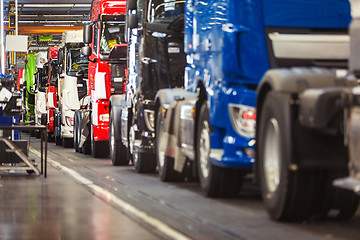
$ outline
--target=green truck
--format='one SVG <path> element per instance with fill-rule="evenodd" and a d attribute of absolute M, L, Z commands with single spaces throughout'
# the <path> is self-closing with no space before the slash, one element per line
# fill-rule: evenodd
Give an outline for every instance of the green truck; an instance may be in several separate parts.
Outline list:
<path fill-rule="evenodd" d="M 29 123 L 34 120 L 35 112 L 34 114 L 35 102 L 35 86 L 34 75 L 35 71 L 36 55 L 35 53 L 30 53 L 26 56 L 25 67 L 25 80 L 26 84 L 24 88 L 25 106 L 26 111 L 25 115 L 24 120 L 25 123 Z"/>

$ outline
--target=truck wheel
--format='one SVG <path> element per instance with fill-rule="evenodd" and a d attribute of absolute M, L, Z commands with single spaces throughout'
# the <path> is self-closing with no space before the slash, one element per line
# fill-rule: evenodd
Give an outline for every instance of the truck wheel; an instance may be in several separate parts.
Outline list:
<path fill-rule="evenodd" d="M 89 135 L 88 133 L 85 141 L 82 147 L 82 153 L 84 153 L 86 155 L 90 155 L 91 153 L 91 135 L 92 127 L 90 121 L 86 120 L 88 121 L 81 133 L 82 135 L 84 132 L 85 131 L 89 131 Z M 84 113 L 83 117 L 87 116 Z M 91 118 L 91 114 L 90 113 L 89 118 Z"/>
<path fill-rule="evenodd" d="M 134 166 L 136 172 L 141 173 L 154 173 L 156 168 L 156 164 L 155 155 L 150 153 L 142 152 L 138 152 L 136 151 L 134 146 L 135 138 L 135 131 L 133 125 L 130 129 L 129 134 L 129 145 L 130 151 Z"/>
<path fill-rule="evenodd" d="M 74 139 L 74 148 L 76 152 L 79 152 L 79 136 L 78 131 L 79 133 L 79 126 L 78 128 L 79 122 L 78 111 L 75 111 L 74 116 L 74 123 L 73 128 L 74 136 L 73 141 Z"/>
<path fill-rule="evenodd" d="M 35 137 L 38 139 L 40 139 L 40 131 L 39 130 L 35 130 Z"/>
<path fill-rule="evenodd" d="M 73 146 L 74 142 L 73 138 L 62 138 L 62 143 L 64 148 L 72 148 L 74 145 Z"/>
<path fill-rule="evenodd" d="M 174 159 L 170 157 L 165 156 L 165 151 L 164 146 L 167 140 L 167 139 L 164 133 L 164 120 L 163 115 L 161 110 L 160 108 L 157 114 L 156 125 L 156 151 L 157 163 L 160 180 L 165 182 L 178 181 L 183 181 L 185 177 L 183 173 L 178 172 L 174 170 Z"/>
<path fill-rule="evenodd" d="M 156 161 L 152 161 L 155 157 L 155 155 L 150 153 L 146 153 L 142 152 L 144 153 L 136 153 L 132 155 L 135 169 L 136 172 L 141 173 L 154 173 L 156 168 Z"/>
<path fill-rule="evenodd" d="M 96 158 L 105 158 L 109 156 L 109 141 L 96 141 L 94 140 L 93 129 L 91 129 L 90 136 L 91 136 L 91 152 L 93 157 Z M 92 128 L 92 126 L 91 124 L 91 128 Z"/>
<path fill-rule="evenodd" d="M 54 119 L 54 129 L 55 143 L 56 145 L 60 145 L 62 144 L 62 140 L 59 134 L 60 132 L 59 114 L 58 113 L 54 113 L 55 118 Z"/>
<path fill-rule="evenodd" d="M 109 140 L 110 150 L 110 154 L 113 166 L 125 166 L 129 164 L 128 152 L 127 148 L 123 145 L 121 138 L 121 136 L 116 136 L 116 133 L 121 133 L 121 130 L 116 131 L 117 129 L 115 128 L 119 128 L 121 127 L 120 123 L 119 118 L 115 118 L 114 113 L 114 111 L 111 111 L 110 118 Z"/>
<path fill-rule="evenodd" d="M 46 126 L 47 124 L 47 113 L 43 113 L 41 116 L 41 125 L 42 125 Z"/>
<path fill-rule="evenodd" d="M 339 220 L 347 220 L 353 217 L 357 211 L 359 203 L 359 199 L 357 195 L 353 192 L 343 189 L 336 189 L 335 199 L 336 199 L 334 206 L 333 204 L 333 209 L 337 210 L 337 214 L 334 217 Z"/>
<path fill-rule="evenodd" d="M 333 186 L 332 185 L 333 180 L 348 175 L 348 174 L 343 172 L 341 173 L 326 172 L 324 175 L 324 180 L 321 184 L 323 191 L 318 201 L 318 205 L 314 209 L 321 212 L 315 212 L 315 217 L 319 215 L 319 218 L 328 218 L 340 220 L 346 220 L 354 216 L 357 210 L 359 203 L 359 198 L 354 192 L 343 189 L 340 189 Z"/>
<path fill-rule="evenodd" d="M 48 142 L 54 142 L 54 136 L 52 132 L 48 132 Z"/>
<path fill-rule="evenodd" d="M 86 155 L 91 155 L 91 134 L 88 134 L 88 135 L 83 145 L 81 150 L 83 154 L 84 153 Z M 89 129 L 89 131 L 92 131 L 91 126 L 92 125 L 86 127 L 90 128 Z"/>
<path fill-rule="evenodd" d="M 210 155 L 210 136 L 209 113 L 206 104 L 203 104 L 201 108 L 199 118 L 197 124 L 196 151 L 196 159 L 198 166 L 198 173 L 200 181 L 201 186 L 204 191 L 206 196 L 211 197 L 231 197 L 236 196 L 239 192 L 240 188 L 242 184 L 243 175 L 236 169 L 229 169 L 216 166 L 211 163 L 209 155 Z"/>
<path fill-rule="evenodd" d="M 258 147 L 258 156 L 257 161 L 262 195 L 265 206 L 271 219 L 281 221 L 300 221 L 309 218 L 312 214 L 312 202 L 317 196 L 316 190 L 318 185 L 316 182 L 319 179 L 310 171 L 306 172 L 290 171 L 290 163 L 292 163 L 292 152 L 296 151 L 295 146 L 292 141 L 293 134 L 292 133 L 296 119 L 291 119 L 290 95 L 273 92 L 269 92 L 264 101 L 264 105 L 261 110 L 258 125 L 258 137 L 257 141 Z"/>

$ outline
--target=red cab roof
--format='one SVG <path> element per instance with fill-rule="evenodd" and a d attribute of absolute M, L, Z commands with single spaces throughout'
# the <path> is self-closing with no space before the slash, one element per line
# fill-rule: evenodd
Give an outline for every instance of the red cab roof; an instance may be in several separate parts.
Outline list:
<path fill-rule="evenodd" d="M 115 15 L 126 14 L 126 0 L 93 0 L 91 10 L 91 21 L 96 21 L 99 17 L 101 15 Z"/>
<path fill-rule="evenodd" d="M 58 55 L 58 47 L 49 47 L 48 52 L 48 61 L 51 59 L 56 59 Z"/>

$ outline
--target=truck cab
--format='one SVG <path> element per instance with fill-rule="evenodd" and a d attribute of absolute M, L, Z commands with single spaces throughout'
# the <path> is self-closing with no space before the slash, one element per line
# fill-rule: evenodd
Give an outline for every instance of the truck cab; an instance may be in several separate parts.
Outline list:
<path fill-rule="evenodd" d="M 35 84 L 35 125 L 39 126 L 43 124 L 45 125 L 45 123 L 42 123 L 42 115 L 46 113 L 46 93 L 47 83 L 48 65 L 46 64 L 47 60 L 47 52 L 45 51 L 39 51 L 36 57 L 36 73 L 34 74 Z M 35 134 L 38 139 L 40 136 L 40 132 L 36 130 Z"/>
<path fill-rule="evenodd" d="M 121 49 L 126 52 L 127 45 L 125 35 L 126 1 L 120 0 L 94 0 L 92 4 L 91 15 L 91 24 L 84 27 L 84 43 L 89 45 L 84 48 L 83 53 L 88 56 L 89 60 L 88 73 L 88 95 L 90 98 L 90 102 L 86 110 L 86 114 L 80 112 L 80 115 L 84 115 L 84 119 L 89 119 L 89 125 L 85 124 L 87 120 L 81 120 L 85 123 L 80 126 L 84 140 L 79 145 L 86 154 L 91 153 L 95 157 L 107 157 L 109 154 L 109 129 L 110 107 L 110 97 L 115 94 L 123 94 L 126 83 L 126 60 L 116 59 L 112 53 L 118 51 L 115 49 Z"/>
<path fill-rule="evenodd" d="M 129 64 L 129 79 L 126 90 L 126 98 L 121 106 L 115 106 L 121 108 L 121 146 L 124 152 L 129 152 L 137 172 L 154 172 L 156 167 L 155 144 L 155 117 L 158 111 L 159 105 L 156 101 L 156 96 L 159 90 L 165 88 L 179 88 L 183 87 L 184 72 L 183 70 L 186 65 L 186 60 L 184 50 L 184 17 L 185 1 L 154 1 L 143 0 L 139 1 L 128 1 L 128 11 L 130 12 L 128 22 L 128 30 L 130 38 Z"/>
<path fill-rule="evenodd" d="M 57 95 L 58 73 L 57 61 L 58 55 L 58 47 L 49 47 L 48 54 L 47 52 L 47 57 L 48 63 L 47 61 L 48 69 L 47 81 L 46 102 L 46 107 L 47 111 L 46 120 L 48 131 L 48 140 L 53 142 L 54 138 L 54 111 L 57 107 Z"/>
<path fill-rule="evenodd" d="M 74 111 L 79 110 L 80 106 L 78 94 L 76 73 L 82 69 L 86 69 L 88 65 L 88 61 L 85 56 L 81 55 L 80 51 L 83 46 L 82 37 L 83 33 L 81 29 L 80 31 L 64 31 L 62 42 L 58 55 L 59 72 L 58 87 L 58 107 L 55 111 L 55 142 L 59 145 L 63 144 L 64 147 L 72 147 L 74 134 L 73 130 L 74 116 Z"/>
<path fill-rule="evenodd" d="M 331 54 L 315 49 L 321 45 L 322 34 L 328 34 L 332 42 L 346 35 L 346 26 L 349 22 L 348 5 L 345 1 L 320 1 L 316 4 L 312 1 L 297 1 L 271 0 L 246 1 L 238 0 L 205 2 L 196 0 L 188 0 L 185 4 L 185 52 L 187 56 L 184 89 L 180 90 L 165 89 L 158 92 L 158 98 L 163 99 L 161 108 L 164 114 L 158 114 L 157 139 L 157 154 L 160 179 L 166 181 L 177 180 L 179 174 L 190 173 L 199 179 L 205 195 L 210 197 L 233 196 L 239 192 L 244 176 L 252 171 L 255 160 L 255 122 L 258 116 L 256 107 L 257 95 L 256 89 L 267 69 L 297 66 L 331 65 L 335 63 L 318 54 Z M 335 6 L 339 7 L 337 12 L 322 11 L 322 9 Z M 344 65 L 344 60 L 340 57 L 336 62 Z M 311 42 L 320 42 L 315 48 Z M 294 44 L 289 46 L 288 38 Z"/>
<path fill-rule="evenodd" d="M 355 194 L 332 186 L 333 179 L 348 175 L 348 158 L 352 148 L 349 136 L 356 132 L 351 127 L 351 121 L 347 120 L 351 109 L 346 106 L 356 98 L 351 91 L 358 86 L 357 76 L 347 71 L 349 55 L 353 55 L 355 48 L 350 48 L 350 40 L 348 29 L 351 19 L 349 1 L 334 0 L 328 1 L 293 1 L 286 4 L 281 1 L 263 1 L 268 46 L 275 52 L 270 59 L 271 66 L 280 67 L 267 70 L 257 88 L 256 162 L 254 171 L 260 184 L 262 194 L 266 209 L 271 219 L 278 221 L 302 221 L 312 218 L 324 218 L 347 219 L 352 217 L 357 211 L 359 200 Z"/>

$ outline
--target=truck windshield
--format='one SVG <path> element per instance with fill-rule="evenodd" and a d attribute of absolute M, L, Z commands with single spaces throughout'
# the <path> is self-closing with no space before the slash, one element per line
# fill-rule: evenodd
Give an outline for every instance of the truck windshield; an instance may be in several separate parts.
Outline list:
<path fill-rule="evenodd" d="M 88 58 L 85 56 L 81 55 L 80 50 L 81 49 L 76 49 L 74 50 L 70 50 L 69 53 L 69 59 L 67 68 L 67 72 L 77 72 L 82 69 L 87 69 L 88 65 Z"/>
<path fill-rule="evenodd" d="M 173 21 L 174 19 L 180 15 L 184 14 L 184 9 L 185 1 L 183 0 L 151 0 L 150 3 L 148 11 L 148 20 L 149 22 L 160 23 L 169 23 Z"/>
<path fill-rule="evenodd" d="M 112 47 L 116 45 L 116 44 L 120 44 L 125 43 L 125 22 L 105 22 L 102 27 L 102 31 L 100 45 L 100 53 L 103 54 L 109 54 Z"/>

